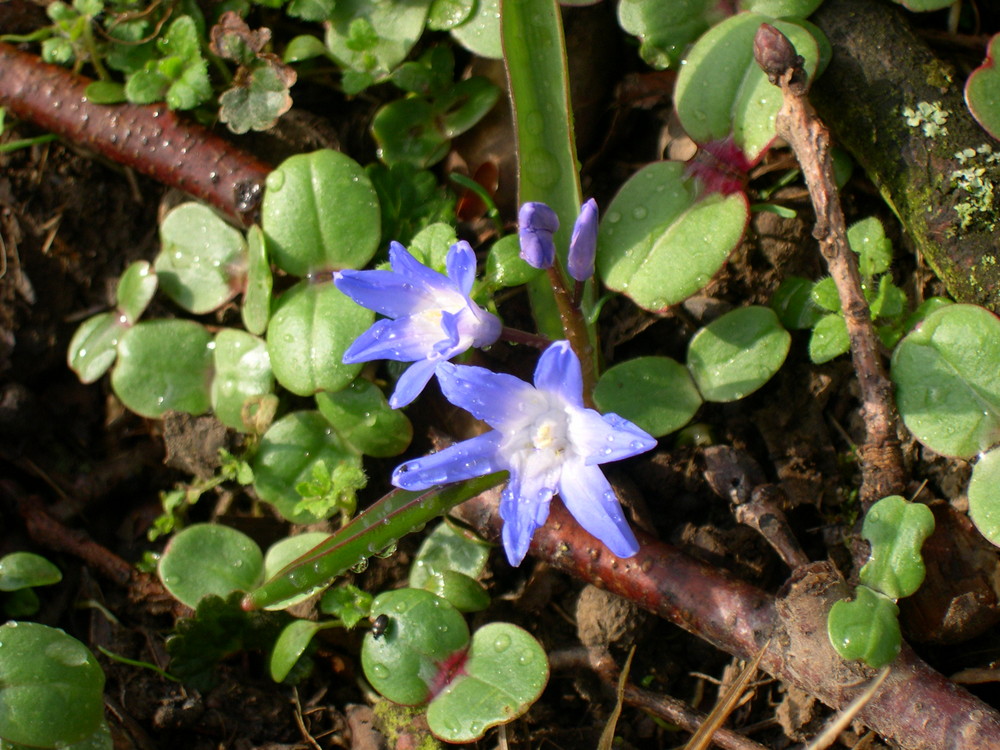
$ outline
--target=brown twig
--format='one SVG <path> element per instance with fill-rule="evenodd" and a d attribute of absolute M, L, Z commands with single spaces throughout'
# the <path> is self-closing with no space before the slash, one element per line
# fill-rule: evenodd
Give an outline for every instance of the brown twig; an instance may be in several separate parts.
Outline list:
<path fill-rule="evenodd" d="M 271 167 L 204 128 L 186 121 L 163 105 L 98 105 L 88 100 L 84 91 L 91 81 L 57 66 L 42 63 L 38 58 L 0 42 L 0 104 L 13 114 L 170 186 L 175 187 L 211 204 L 232 217 L 245 222 L 245 214 L 255 208 Z"/>
<path fill-rule="evenodd" d="M 826 617 L 834 602 L 849 597 L 849 588 L 831 564 L 814 563 L 796 569 L 787 587 L 777 598 L 720 570 L 693 559 L 677 549 L 639 532 L 640 551 L 625 561 L 611 555 L 602 544 L 581 529 L 559 502 L 553 502 L 548 522 L 536 531 L 529 553 L 572 575 L 630 600 L 735 656 L 749 660 L 769 639 L 772 643 L 760 665 L 764 670 L 807 691 L 835 709 L 844 708 L 863 690 L 875 672 L 861 664 L 843 661 L 832 648 L 826 635 Z M 960 747 L 964 750 L 986 750 L 1000 746 L 1000 713 L 938 674 L 905 646 L 888 679 L 859 714 L 860 721 L 909 750 L 937 750 Z M 497 539 L 502 522 L 497 511 L 499 488 L 459 505 L 454 514 L 487 537 Z"/>
<path fill-rule="evenodd" d="M 782 89 L 783 103 L 776 120 L 777 133 L 791 146 L 801 166 L 816 214 L 816 224 L 813 231 L 837 288 L 850 340 L 852 356 L 862 395 L 862 414 L 866 427 L 866 440 L 859 450 L 862 468 L 861 502 L 865 510 L 882 497 L 903 492 L 905 476 L 897 430 L 897 416 L 892 396 L 892 388 L 883 366 L 869 308 L 863 294 L 856 258 L 847 241 L 846 225 L 833 174 L 829 132 L 807 100 L 808 82 L 801 59 L 788 39 L 772 25 L 762 24 L 754 40 L 755 58 L 771 82 Z"/>

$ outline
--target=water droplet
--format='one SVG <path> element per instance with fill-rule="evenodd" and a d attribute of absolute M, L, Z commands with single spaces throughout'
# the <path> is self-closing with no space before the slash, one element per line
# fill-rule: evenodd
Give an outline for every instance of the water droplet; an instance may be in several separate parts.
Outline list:
<path fill-rule="evenodd" d="M 518 657 L 518 663 L 522 665 L 526 665 L 531 663 L 534 659 L 534 655 L 531 651 L 525 650 L 520 653 Z"/>
<path fill-rule="evenodd" d="M 621 219 L 621 214 L 617 211 L 610 211 L 606 217 L 606 221 L 612 224 L 618 223 Z"/>
<path fill-rule="evenodd" d="M 376 663 L 371 666 L 371 671 L 373 676 L 380 679 L 387 679 L 390 673 L 387 667 L 380 663 Z"/>
<path fill-rule="evenodd" d="M 511 640 L 509 636 L 505 634 L 500 634 L 494 641 L 493 645 L 496 652 L 501 653 L 505 651 L 511 644 Z"/>
<path fill-rule="evenodd" d="M 638 220 L 642 220 L 646 218 L 648 214 L 648 210 L 643 206 L 636 206 L 632 211 L 632 215 L 634 219 Z"/>
<path fill-rule="evenodd" d="M 268 190 L 274 192 L 279 190 L 283 187 L 285 180 L 285 173 L 281 170 L 273 170 L 267 177 L 265 181 Z"/>

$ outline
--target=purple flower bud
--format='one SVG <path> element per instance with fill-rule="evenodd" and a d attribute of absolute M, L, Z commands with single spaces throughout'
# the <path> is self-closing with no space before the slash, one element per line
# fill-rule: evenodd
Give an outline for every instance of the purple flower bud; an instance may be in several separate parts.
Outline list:
<path fill-rule="evenodd" d="M 521 206 L 518 217 L 519 223 L 520 257 L 535 268 L 544 269 L 552 267 L 555 259 L 555 247 L 553 235 L 559 226 L 559 220 L 555 212 L 543 202 L 528 202 Z"/>
<path fill-rule="evenodd" d="M 583 282 L 593 276 L 597 244 L 599 211 L 595 199 L 589 199 L 582 207 L 574 226 L 569 248 L 567 267 L 569 274 L 574 280 Z"/>

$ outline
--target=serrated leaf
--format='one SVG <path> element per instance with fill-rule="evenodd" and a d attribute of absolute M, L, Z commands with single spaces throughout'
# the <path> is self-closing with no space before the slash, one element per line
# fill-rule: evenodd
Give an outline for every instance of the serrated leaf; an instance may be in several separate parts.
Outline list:
<path fill-rule="evenodd" d="M 655 437 L 659 437 L 678 430 L 690 421 L 702 403 L 702 398 L 688 370 L 672 358 L 648 356 L 629 360 L 613 366 L 602 374 L 593 393 L 594 402 L 603 413 L 612 412 L 627 419 Z"/>
<path fill-rule="evenodd" d="M 868 217 L 852 224 L 848 229 L 847 234 L 848 241 L 852 250 L 859 255 L 859 271 L 862 277 L 869 277 L 888 271 L 892 260 L 892 244 L 885 235 L 883 224 L 875 217 Z"/>
<path fill-rule="evenodd" d="M 326 45 L 335 58 L 345 66 L 359 71 L 386 75 L 403 61 L 420 36 L 426 21 L 430 0 L 397 0 L 391 3 L 372 3 L 367 0 L 338 0 L 328 18 Z M 369 25 L 375 41 L 361 48 L 352 41 L 352 25 L 359 20 L 364 20 Z"/>
<path fill-rule="evenodd" d="M 926 505 L 908 502 L 900 496 L 890 496 L 880 500 L 872 506 L 866 515 L 861 535 L 872 544 L 869 559 L 860 572 L 860 582 L 893 599 L 910 596 L 920 587 L 925 575 L 925 568 L 920 550 L 925 540 L 933 531 L 935 526 L 933 514 Z"/>

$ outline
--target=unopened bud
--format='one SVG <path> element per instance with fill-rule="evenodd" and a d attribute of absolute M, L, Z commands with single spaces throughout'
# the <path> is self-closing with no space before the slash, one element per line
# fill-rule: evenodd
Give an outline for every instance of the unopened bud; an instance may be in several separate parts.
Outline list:
<path fill-rule="evenodd" d="M 590 199 L 584 204 L 574 225 L 567 261 L 567 268 L 570 276 L 577 281 L 585 281 L 593 276 L 597 244 L 599 211 L 595 199 Z"/>
<path fill-rule="evenodd" d="M 552 267 L 555 257 L 554 232 L 558 230 L 559 221 L 555 212 L 543 202 L 529 202 L 522 205 L 518 214 L 520 249 L 520 257 L 535 268 L 544 269 Z"/>

